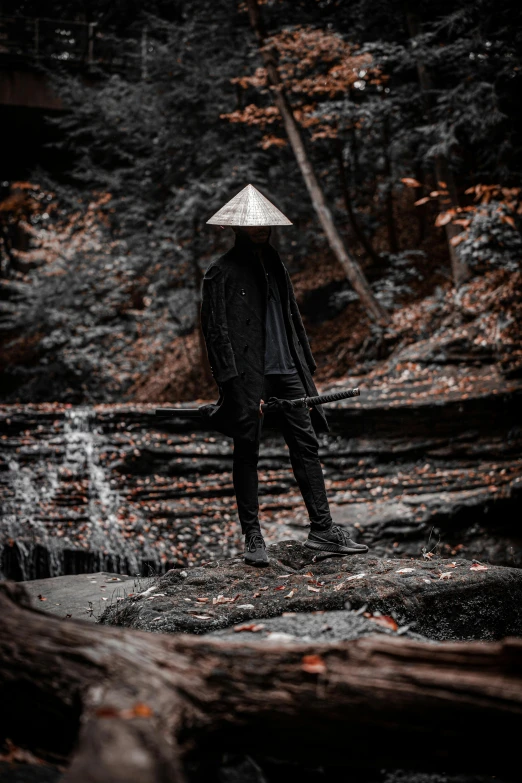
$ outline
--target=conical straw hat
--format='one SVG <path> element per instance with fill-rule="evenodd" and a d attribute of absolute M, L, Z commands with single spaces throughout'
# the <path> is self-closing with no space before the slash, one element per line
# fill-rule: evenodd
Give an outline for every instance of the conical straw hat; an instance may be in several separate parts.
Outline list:
<path fill-rule="evenodd" d="M 235 196 L 208 220 L 207 224 L 226 226 L 261 226 L 292 225 L 291 221 L 286 218 L 274 205 L 253 186 L 249 184 Z"/>

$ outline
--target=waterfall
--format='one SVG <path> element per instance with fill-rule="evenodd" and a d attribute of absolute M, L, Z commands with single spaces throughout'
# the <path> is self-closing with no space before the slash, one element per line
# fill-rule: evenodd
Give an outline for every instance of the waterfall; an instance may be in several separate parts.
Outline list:
<path fill-rule="evenodd" d="M 35 548 L 39 546 L 47 551 L 50 575 L 55 576 L 63 573 L 63 553 L 56 540 L 49 533 L 44 523 L 34 513 L 40 502 L 50 501 L 54 496 L 58 483 L 56 466 L 49 463 L 45 475 L 45 479 L 40 487 L 36 487 L 32 468 L 21 465 L 19 460 L 11 458 L 8 463 L 12 496 L 4 505 L 2 517 L 2 525 L 5 529 L 4 537 L 8 542 L 13 540 L 17 549 L 17 560 L 21 575 L 23 580 L 34 578 Z M 0 569 L 0 578 L 4 577 Z"/>
<path fill-rule="evenodd" d="M 102 570 L 137 574 L 141 572 L 142 559 L 159 565 L 157 552 L 141 535 L 139 544 L 132 535 L 125 538 L 123 524 L 129 510 L 129 504 L 113 487 L 100 458 L 108 440 L 97 424 L 95 412 L 91 407 L 66 408 L 49 437 L 38 437 L 38 431 L 31 433 L 31 439 L 20 439 L 21 445 L 7 461 L 7 483 L 9 492 L 3 503 L 2 518 L 3 569 L 8 576 L 25 580 L 43 575 L 56 576 L 66 573 Z M 132 527 L 139 536 L 144 523 L 139 510 L 133 506 L 132 513 L 136 521 Z"/>
<path fill-rule="evenodd" d="M 90 548 L 98 553 L 101 570 L 108 570 L 116 557 L 120 563 L 125 563 L 130 572 L 135 574 L 140 572 L 140 565 L 135 548 L 128 544 L 124 537 L 118 518 L 118 509 L 125 505 L 125 501 L 112 487 L 99 458 L 99 445 L 102 437 L 95 427 L 95 415 L 93 409 L 88 407 L 69 408 L 65 413 L 64 438 L 65 445 L 64 466 L 75 475 L 88 477 L 88 514 L 90 529 Z"/>

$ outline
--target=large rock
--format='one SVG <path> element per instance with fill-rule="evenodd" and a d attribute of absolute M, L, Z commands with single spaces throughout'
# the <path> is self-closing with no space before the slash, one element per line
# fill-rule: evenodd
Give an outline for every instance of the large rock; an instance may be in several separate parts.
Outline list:
<path fill-rule="evenodd" d="M 394 560 L 363 556 L 332 557 L 319 559 L 299 542 L 288 540 L 268 547 L 271 565 L 264 569 L 256 569 L 245 565 L 241 557 L 223 560 L 190 569 L 173 569 L 153 583 L 146 591 L 109 606 L 101 617 L 101 622 L 163 633 L 186 632 L 200 634 L 227 628 L 261 618 L 279 617 L 285 612 L 307 612 L 350 608 L 394 617 L 399 625 L 414 625 L 415 631 L 432 639 L 496 639 L 522 633 L 522 572 L 517 569 L 482 565 L 461 559 Z"/>
<path fill-rule="evenodd" d="M 373 615 L 369 612 L 360 610 L 356 611 L 345 610 L 319 611 L 309 613 L 295 612 L 285 612 L 279 617 L 265 618 L 212 632 L 207 635 L 231 642 L 243 638 L 263 644 L 268 642 L 275 644 L 312 641 L 325 642 L 351 641 L 372 635 L 402 636 L 419 641 L 427 641 L 426 637 L 412 631 L 408 625 L 399 627 L 393 618 L 379 614 Z"/>

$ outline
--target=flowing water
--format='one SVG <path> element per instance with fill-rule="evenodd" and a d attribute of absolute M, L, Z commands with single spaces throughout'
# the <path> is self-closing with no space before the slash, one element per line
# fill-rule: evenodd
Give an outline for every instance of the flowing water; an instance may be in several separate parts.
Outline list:
<path fill-rule="evenodd" d="M 59 485 L 57 465 L 53 461 L 46 462 L 46 468 L 41 478 L 37 480 L 34 470 L 21 459 L 13 456 L 7 462 L 8 473 L 7 474 L 12 492 L 10 497 L 3 504 L 2 522 L 3 536 L 16 551 L 20 574 L 23 579 L 33 578 L 34 570 L 32 565 L 37 558 L 40 551 L 48 552 L 49 571 L 52 576 L 63 573 L 63 553 L 59 543 L 49 531 L 45 524 L 34 512 L 40 503 L 52 503 Z"/>
<path fill-rule="evenodd" d="M 10 491 L 3 504 L 2 525 L 2 537 L 15 550 L 13 554 L 21 579 L 35 578 L 43 569 L 50 576 L 60 575 L 69 570 L 65 561 L 74 553 L 75 546 L 69 551 L 70 537 L 67 528 L 73 528 L 77 536 L 77 562 L 81 562 L 82 550 L 88 549 L 93 568 L 111 571 L 115 566 L 124 567 L 131 573 L 138 573 L 141 567 L 135 547 L 123 535 L 118 519 L 118 510 L 123 506 L 123 500 L 115 488 L 100 461 L 100 450 L 104 445 L 105 438 L 96 425 L 96 418 L 92 407 L 66 408 L 59 420 L 58 433 L 55 422 L 51 433 L 40 423 L 33 433 L 34 443 L 24 436 L 21 446 L 17 447 L 18 454 L 7 461 L 7 478 Z"/>
<path fill-rule="evenodd" d="M 95 415 L 92 408 L 80 407 L 66 411 L 64 427 L 65 454 L 64 467 L 77 477 L 87 476 L 87 494 L 88 502 L 87 511 L 90 529 L 90 547 L 101 554 L 101 570 L 106 570 L 110 559 L 126 564 L 131 573 L 138 573 L 140 569 L 135 550 L 123 536 L 118 520 L 118 511 L 124 502 L 119 494 L 111 485 L 110 480 L 100 462 L 99 454 L 102 437 L 95 425 Z"/>

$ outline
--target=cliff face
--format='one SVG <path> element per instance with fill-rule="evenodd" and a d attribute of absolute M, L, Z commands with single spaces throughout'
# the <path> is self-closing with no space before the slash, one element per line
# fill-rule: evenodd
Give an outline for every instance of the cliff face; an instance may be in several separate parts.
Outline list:
<path fill-rule="evenodd" d="M 63 406 L 56 404 L 2 406 L 1 485 L 3 514 L 0 529 L 3 574 L 17 579 L 102 570 L 134 574 L 196 564 L 236 553 L 241 545 L 231 478 L 231 440 L 196 428 L 180 419 L 169 422 L 156 420 L 152 405 Z M 348 377 L 335 386 L 361 384 L 361 399 L 332 405 L 327 410 L 332 432 L 322 438 L 321 453 L 333 516 L 381 556 L 420 555 L 423 550 L 478 558 L 505 565 L 520 565 L 521 540 L 518 519 L 522 485 L 521 436 L 521 382 L 504 380 L 494 371 L 466 374 L 465 387 L 455 368 L 447 367 L 436 386 L 430 375 L 410 377 L 399 368 L 397 378 Z M 276 431 L 265 431 L 260 462 L 260 492 L 263 530 L 270 541 L 306 536 L 307 521 L 282 440 Z"/>

